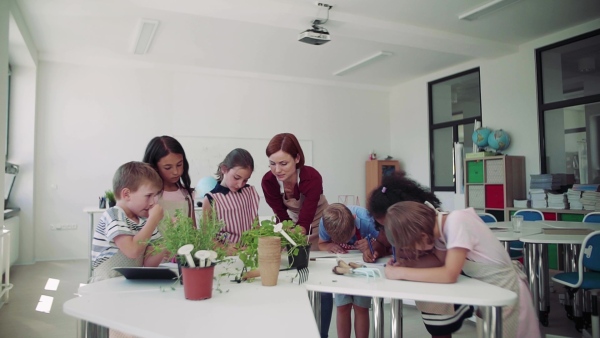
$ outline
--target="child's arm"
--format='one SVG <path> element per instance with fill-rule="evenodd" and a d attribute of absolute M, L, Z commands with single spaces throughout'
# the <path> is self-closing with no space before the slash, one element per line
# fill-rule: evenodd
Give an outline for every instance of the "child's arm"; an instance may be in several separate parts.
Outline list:
<path fill-rule="evenodd" d="M 439 267 L 427 268 L 419 268 L 399 267 L 388 264 L 385 269 L 386 278 L 391 279 L 398 279 L 416 281 L 438 283 L 455 283 L 462 270 L 468 251 L 467 249 L 457 247 L 448 250 L 445 257 L 444 265 Z M 439 250 L 434 251 L 438 252 Z"/>
<path fill-rule="evenodd" d="M 208 197 L 205 196 L 202 203 L 202 217 L 204 220 L 208 219 L 212 212 L 212 207 L 210 202 L 209 201 Z"/>
<path fill-rule="evenodd" d="M 348 252 L 342 248 L 338 245 L 330 241 L 326 241 L 320 238 L 319 237 L 318 246 L 319 250 L 322 251 L 327 251 L 331 253 L 337 253 L 344 254 Z"/>
<path fill-rule="evenodd" d="M 114 238 L 114 242 L 122 253 L 129 258 L 134 259 L 140 257 L 146 250 L 148 240 L 151 238 L 159 223 L 162 219 L 164 214 L 161 206 L 155 203 L 149 211 L 149 216 L 146 223 L 138 233 L 134 236 L 128 235 L 120 235 Z"/>
<path fill-rule="evenodd" d="M 149 253 L 147 249 L 145 253 L 145 258 L 143 264 L 143 266 L 148 267 L 155 267 L 161 264 L 165 257 L 169 255 L 168 251 L 164 250 L 159 253 L 155 254 L 155 253 L 150 252 Z"/>

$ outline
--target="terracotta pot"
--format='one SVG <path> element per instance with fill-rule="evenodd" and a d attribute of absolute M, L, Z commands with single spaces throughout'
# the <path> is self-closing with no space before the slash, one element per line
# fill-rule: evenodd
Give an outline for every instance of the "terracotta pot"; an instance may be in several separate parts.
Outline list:
<path fill-rule="evenodd" d="M 279 237 L 271 236 L 269 237 L 261 237 L 258 241 L 258 267 L 260 271 L 261 279 L 262 286 L 276 286 L 281 262 L 281 240 Z"/>
<path fill-rule="evenodd" d="M 198 267 L 192 268 L 184 266 L 182 268 L 182 275 L 185 298 L 189 300 L 202 300 L 211 298 L 212 294 L 214 271 L 214 264 L 208 267 Z"/>
<path fill-rule="evenodd" d="M 295 268 L 299 269 L 307 267 L 309 263 L 309 258 L 311 245 L 306 245 L 297 247 L 299 253 L 295 256 L 291 255 L 288 256 L 288 261 L 291 268 Z M 293 248 L 288 246 L 288 253 Z"/>

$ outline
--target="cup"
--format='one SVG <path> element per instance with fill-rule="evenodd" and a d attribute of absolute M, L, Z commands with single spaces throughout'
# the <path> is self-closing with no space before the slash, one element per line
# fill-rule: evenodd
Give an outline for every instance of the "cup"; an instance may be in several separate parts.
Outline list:
<path fill-rule="evenodd" d="M 522 232 L 521 231 L 523 220 L 523 216 L 521 215 L 513 215 L 512 218 L 513 232 L 518 233 Z"/>

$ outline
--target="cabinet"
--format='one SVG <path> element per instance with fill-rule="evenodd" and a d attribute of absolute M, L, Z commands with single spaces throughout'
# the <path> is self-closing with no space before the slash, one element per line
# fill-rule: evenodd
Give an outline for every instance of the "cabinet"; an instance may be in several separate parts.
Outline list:
<path fill-rule="evenodd" d="M 393 173 L 400 170 L 400 166 L 399 161 L 395 160 L 371 160 L 366 162 L 366 192 L 365 196 L 368 199 L 372 191 L 380 185 L 383 176 L 391 175 Z"/>
<path fill-rule="evenodd" d="M 513 208 L 513 199 L 526 199 L 526 189 L 525 158 L 522 156 L 515 156 L 502 155 L 478 158 L 467 158 L 465 161 L 465 206 L 475 208 L 477 212 L 484 212 L 492 214 L 500 221 L 509 220 L 509 208 Z"/>

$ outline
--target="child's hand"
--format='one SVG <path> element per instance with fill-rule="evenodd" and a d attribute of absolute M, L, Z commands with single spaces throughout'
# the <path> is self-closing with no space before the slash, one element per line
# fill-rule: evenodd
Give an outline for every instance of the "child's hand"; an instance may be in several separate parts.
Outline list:
<path fill-rule="evenodd" d="M 332 243 L 331 244 L 328 249 L 329 252 L 332 253 L 336 253 L 343 254 L 347 253 L 347 251 L 339 246 L 339 245 Z"/>
<path fill-rule="evenodd" d="M 367 251 L 363 251 L 363 261 L 369 263 L 374 263 L 379 257 L 379 253 L 376 251 L 373 252 L 373 254 L 371 254 L 370 250 L 365 250 Z"/>
<path fill-rule="evenodd" d="M 164 211 L 162 207 L 158 204 L 154 204 L 149 210 L 149 219 L 155 219 L 159 221 L 164 217 Z"/>
<path fill-rule="evenodd" d="M 402 279 L 402 271 L 404 270 L 402 267 L 394 266 L 391 258 L 386 265 L 384 270 L 386 278 L 389 279 L 393 279 L 397 280 Z"/>
<path fill-rule="evenodd" d="M 368 244 L 367 239 L 361 239 L 356 242 L 355 243 L 355 247 L 359 250 L 364 254 L 369 253 L 370 255 L 370 249 Z"/>

